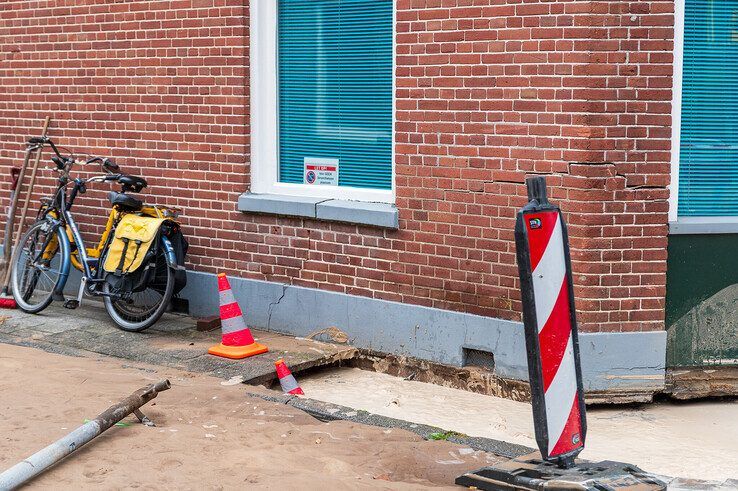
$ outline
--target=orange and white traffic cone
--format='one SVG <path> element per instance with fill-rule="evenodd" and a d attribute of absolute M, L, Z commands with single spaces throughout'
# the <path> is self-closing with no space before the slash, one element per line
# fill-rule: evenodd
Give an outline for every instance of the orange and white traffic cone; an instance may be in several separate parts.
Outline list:
<path fill-rule="evenodd" d="M 283 392 L 290 394 L 295 394 L 304 395 L 303 391 L 298 384 L 295 378 L 286 364 L 283 359 L 278 359 L 275 363 L 277 376 L 278 376 Z"/>
<path fill-rule="evenodd" d="M 225 273 L 219 273 L 218 278 L 219 297 L 222 334 L 222 342 L 210 348 L 207 353 L 214 355 L 232 359 L 241 359 L 267 352 L 268 348 L 262 344 L 256 343 L 244 320 L 242 312 L 234 296 Z"/>

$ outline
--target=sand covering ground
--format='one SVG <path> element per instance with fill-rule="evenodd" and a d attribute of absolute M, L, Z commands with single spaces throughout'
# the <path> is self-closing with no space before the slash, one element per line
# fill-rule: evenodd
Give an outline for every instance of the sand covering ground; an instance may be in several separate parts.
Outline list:
<path fill-rule="evenodd" d="M 738 399 L 670 404 L 651 404 L 634 407 L 611 406 L 587 409 L 588 431 L 586 445 L 581 458 L 593 460 L 617 460 L 632 463 L 649 472 L 671 476 L 711 480 L 738 479 Z M 436 385 L 410 381 L 384 374 L 352 369 L 336 369 L 301 378 L 302 387 L 311 398 L 364 410 L 377 414 L 440 427 L 469 435 L 491 438 L 536 448 L 531 408 L 528 404 Z"/>
<path fill-rule="evenodd" d="M 243 385 L 231 385 L 218 379 L 165 368 L 126 364 L 122 360 L 64 357 L 33 349 L 0 344 L 0 467 L 2 471 L 65 434 L 140 387 L 162 378 L 170 378 L 173 387 L 143 408 L 145 413 L 159 426 L 151 428 L 138 424 L 113 428 L 34 481 L 31 489 L 232 489 L 237 488 L 306 489 L 358 489 L 362 488 L 413 489 L 428 486 L 451 486 L 459 473 L 498 461 L 494 456 L 442 441 L 430 442 L 406 431 L 377 428 L 341 421 L 324 423 L 290 407 L 247 396 Z M 134 424 L 134 416 L 124 420 Z"/>

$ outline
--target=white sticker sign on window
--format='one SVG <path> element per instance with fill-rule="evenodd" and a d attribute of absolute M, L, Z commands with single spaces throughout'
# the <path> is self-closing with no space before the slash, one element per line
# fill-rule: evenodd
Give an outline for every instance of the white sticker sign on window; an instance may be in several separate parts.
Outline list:
<path fill-rule="evenodd" d="M 304 183 L 312 185 L 327 185 L 338 186 L 339 182 L 339 159 L 322 158 L 304 157 Z"/>

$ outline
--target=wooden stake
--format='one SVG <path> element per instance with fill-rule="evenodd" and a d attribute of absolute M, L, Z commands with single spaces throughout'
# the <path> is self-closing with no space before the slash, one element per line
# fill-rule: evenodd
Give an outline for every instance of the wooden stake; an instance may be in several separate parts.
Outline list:
<path fill-rule="evenodd" d="M 13 224 L 15 213 L 15 208 L 12 209 L 9 221 L 11 226 L 9 230 L 10 238 L 8 244 L 13 244 L 13 250 L 16 249 L 22 236 L 23 225 L 26 219 L 32 195 L 32 191 L 35 184 L 38 169 L 43 152 L 42 147 L 37 150 L 36 158 L 32 169 L 31 176 L 26 192 L 23 208 L 20 221 L 18 225 L 18 235 L 13 242 L 14 230 Z M 13 202 L 11 206 L 16 207 L 22 188 L 25 168 L 20 174 Z M 6 270 L 3 283 L 3 290 L 6 290 L 10 280 L 12 265 L 8 264 Z M 46 138 L 51 118 L 48 115 L 45 119 L 41 136 Z"/>

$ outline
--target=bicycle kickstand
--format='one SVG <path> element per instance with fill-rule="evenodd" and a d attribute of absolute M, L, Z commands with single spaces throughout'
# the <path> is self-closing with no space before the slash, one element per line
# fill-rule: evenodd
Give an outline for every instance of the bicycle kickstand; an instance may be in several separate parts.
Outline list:
<path fill-rule="evenodd" d="M 76 299 L 69 299 L 64 302 L 64 307 L 72 310 L 77 308 L 80 306 L 82 298 L 83 297 L 87 281 L 87 279 L 84 275 L 81 279 L 80 285 Z"/>

